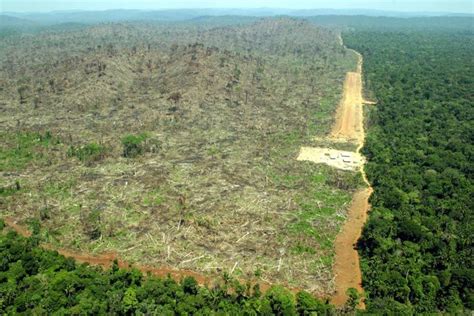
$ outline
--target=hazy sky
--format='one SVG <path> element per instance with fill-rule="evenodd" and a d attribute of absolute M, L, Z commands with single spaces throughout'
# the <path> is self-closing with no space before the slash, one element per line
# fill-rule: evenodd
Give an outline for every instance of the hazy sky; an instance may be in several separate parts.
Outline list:
<path fill-rule="evenodd" d="M 90 10 L 123 9 L 165 9 L 188 8 L 258 8 L 262 7 L 277 8 L 307 9 L 328 8 L 341 9 L 360 8 L 397 11 L 432 11 L 455 12 L 474 13 L 474 0 L 351 0 L 347 1 L 339 0 L 229 0 L 225 1 L 195 0 L 0 0 L 0 11 L 35 11 L 74 10 Z"/>

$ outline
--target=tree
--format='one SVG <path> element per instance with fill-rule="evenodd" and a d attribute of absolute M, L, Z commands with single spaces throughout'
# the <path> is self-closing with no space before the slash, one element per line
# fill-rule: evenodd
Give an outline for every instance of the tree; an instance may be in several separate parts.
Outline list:
<path fill-rule="evenodd" d="M 20 85 L 17 89 L 18 95 L 19 93 L 19 98 L 20 104 L 22 104 L 26 103 L 26 97 L 28 89 L 28 86 L 24 85 Z"/>

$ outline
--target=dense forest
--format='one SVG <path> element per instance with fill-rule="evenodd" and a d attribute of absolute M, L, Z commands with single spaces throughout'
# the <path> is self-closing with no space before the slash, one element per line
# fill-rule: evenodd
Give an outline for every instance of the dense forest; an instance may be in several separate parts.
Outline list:
<path fill-rule="evenodd" d="M 371 198 L 372 210 L 358 246 L 362 258 L 363 286 L 367 294 L 368 309 L 373 312 L 392 311 L 404 314 L 443 311 L 451 313 L 474 308 L 473 217 L 474 201 L 473 197 L 474 151 L 473 62 L 474 40 L 472 28 L 461 30 L 379 31 L 367 30 L 346 33 L 344 37 L 345 44 L 364 55 L 364 73 L 366 87 L 379 102 L 368 119 L 370 127 L 364 151 L 368 159 L 366 170 L 375 191 Z"/>

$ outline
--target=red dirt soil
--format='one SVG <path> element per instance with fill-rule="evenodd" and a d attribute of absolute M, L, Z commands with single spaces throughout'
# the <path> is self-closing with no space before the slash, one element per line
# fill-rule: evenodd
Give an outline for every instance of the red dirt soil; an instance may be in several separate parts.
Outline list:
<path fill-rule="evenodd" d="M 363 104 L 361 88 L 362 87 L 361 80 L 361 74 L 357 72 L 348 72 L 344 84 L 343 98 L 336 114 L 336 120 L 332 128 L 331 137 L 339 139 L 345 139 L 346 141 L 355 140 L 359 143 L 359 142 L 363 141 L 364 136 L 363 127 L 362 102 Z"/>

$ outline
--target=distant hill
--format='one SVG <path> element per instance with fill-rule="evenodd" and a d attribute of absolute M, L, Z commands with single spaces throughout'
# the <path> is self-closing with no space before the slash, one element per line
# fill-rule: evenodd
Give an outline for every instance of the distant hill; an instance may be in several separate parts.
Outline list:
<path fill-rule="evenodd" d="M 58 30 L 62 31 L 71 30 L 82 28 L 91 25 L 73 21 L 69 22 L 56 21 L 56 23 L 51 22 L 47 23 L 43 21 L 37 21 L 29 19 L 16 17 L 7 15 L 0 15 L 0 37 L 8 36 L 21 33 L 32 33 L 39 32 L 45 30 L 53 31 Z"/>
<path fill-rule="evenodd" d="M 461 14 L 445 12 L 398 12 L 363 9 L 347 9 L 343 10 L 333 9 L 299 10 L 264 8 L 258 9 L 186 9 L 164 10 L 121 10 L 123 9 L 100 11 L 56 11 L 45 13 L 27 13 L 5 12 L 3 16 L 8 16 L 13 24 L 15 18 L 20 19 L 19 23 L 26 20 L 30 23 L 36 23 L 47 25 L 72 22 L 93 24 L 103 22 L 140 21 L 181 21 L 193 19 L 204 16 L 251 16 L 256 17 L 286 15 L 291 16 L 304 17 L 326 15 L 347 15 L 352 16 L 357 15 L 374 16 L 397 17 L 418 17 L 441 16 L 465 16 L 472 17 L 472 14 Z"/>
<path fill-rule="evenodd" d="M 36 23 L 30 20 L 29 20 L 22 18 L 6 15 L 0 15 L 0 27 L 4 28 L 5 27 L 19 27 L 32 26 L 36 25 Z"/>

